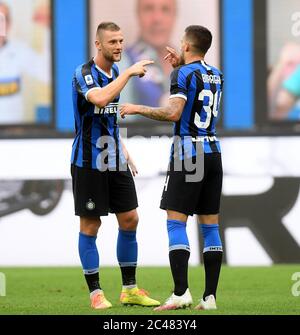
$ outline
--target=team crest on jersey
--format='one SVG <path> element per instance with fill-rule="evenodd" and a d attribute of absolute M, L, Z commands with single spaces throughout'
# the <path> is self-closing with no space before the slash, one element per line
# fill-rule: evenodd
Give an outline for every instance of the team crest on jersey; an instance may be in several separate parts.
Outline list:
<path fill-rule="evenodd" d="M 91 85 L 95 82 L 94 81 L 91 75 L 87 75 L 83 78 L 85 78 L 85 81 L 87 85 Z"/>
<path fill-rule="evenodd" d="M 86 204 L 86 209 L 89 210 L 94 210 L 95 208 L 95 204 L 90 198 L 89 200 Z"/>

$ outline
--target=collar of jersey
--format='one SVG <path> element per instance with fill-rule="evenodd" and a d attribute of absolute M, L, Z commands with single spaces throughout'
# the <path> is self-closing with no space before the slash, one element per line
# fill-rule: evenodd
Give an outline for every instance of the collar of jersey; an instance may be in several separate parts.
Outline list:
<path fill-rule="evenodd" d="M 112 69 L 110 70 L 110 74 L 107 73 L 103 70 L 95 63 L 94 59 L 93 59 L 96 69 L 106 76 L 106 77 L 111 79 L 112 77 Z"/>
<path fill-rule="evenodd" d="M 184 65 L 186 65 L 199 63 L 203 66 L 208 70 L 211 70 L 211 67 L 203 60 L 197 60 L 190 63 Z"/>

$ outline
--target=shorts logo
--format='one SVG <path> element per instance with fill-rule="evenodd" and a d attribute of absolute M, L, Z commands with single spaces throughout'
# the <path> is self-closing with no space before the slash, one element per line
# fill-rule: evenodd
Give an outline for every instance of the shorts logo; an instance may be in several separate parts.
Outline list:
<path fill-rule="evenodd" d="M 87 75 L 83 78 L 85 78 L 85 81 L 87 85 L 92 85 L 94 83 L 93 79 L 91 75 Z"/>
<path fill-rule="evenodd" d="M 95 204 L 90 198 L 89 200 L 86 204 L 86 209 L 89 210 L 94 210 L 95 208 Z"/>

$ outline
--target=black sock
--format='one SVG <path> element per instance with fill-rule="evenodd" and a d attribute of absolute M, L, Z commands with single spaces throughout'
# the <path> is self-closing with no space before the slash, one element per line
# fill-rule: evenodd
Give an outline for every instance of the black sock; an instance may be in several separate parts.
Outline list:
<path fill-rule="evenodd" d="M 101 291 L 99 280 L 99 272 L 92 274 L 85 274 L 85 278 L 88 286 L 89 288 L 90 293 L 98 289 L 100 289 Z"/>
<path fill-rule="evenodd" d="M 122 276 L 122 282 L 123 286 L 135 285 L 136 283 L 136 266 L 129 266 L 125 267 L 120 267 Z"/>
<path fill-rule="evenodd" d="M 221 251 L 208 251 L 203 253 L 203 257 L 205 270 L 205 291 L 203 295 L 203 299 L 208 296 L 212 294 L 216 299 L 216 294 L 218 283 L 221 266 L 222 260 L 222 256 L 223 252 Z"/>
<path fill-rule="evenodd" d="M 175 287 L 174 290 L 174 294 L 178 296 L 179 296 L 183 295 L 188 287 L 188 261 L 190 256 L 190 252 L 186 250 L 180 249 L 178 250 L 173 250 L 169 252 L 169 257 L 170 265 L 174 282 Z"/>

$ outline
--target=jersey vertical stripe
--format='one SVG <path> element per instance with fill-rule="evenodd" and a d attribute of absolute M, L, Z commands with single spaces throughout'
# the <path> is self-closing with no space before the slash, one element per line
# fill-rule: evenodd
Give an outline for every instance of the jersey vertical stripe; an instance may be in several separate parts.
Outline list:
<path fill-rule="evenodd" d="M 191 118 L 193 118 L 193 105 L 188 103 L 190 101 L 194 101 L 196 95 L 196 91 L 194 90 L 189 89 L 188 91 L 187 89 L 187 101 L 185 113 L 182 114 L 183 121 L 180 128 L 180 134 L 189 133 L 189 135 L 192 135 L 193 131 L 191 127 L 190 128 L 191 122 Z M 188 88 L 192 87 L 195 83 L 196 80 L 194 72 L 193 72 L 186 76 L 188 77 L 187 78 L 186 82 L 187 88 Z M 188 130 L 185 129 L 188 128 Z"/>
<path fill-rule="evenodd" d="M 206 151 L 204 152 L 210 153 L 215 152 L 219 152 L 218 148 L 216 144 L 216 141 L 207 141 L 206 143 L 205 141 Z M 212 112 L 211 117 L 209 124 L 207 128 L 207 132 L 211 135 L 215 135 L 216 131 L 214 126 L 215 124 L 214 120 L 216 120 Z M 204 83 L 204 89 L 212 92 L 214 97 L 217 90 L 215 83 Z M 202 66 L 202 74 L 210 76 L 213 75 L 212 69 L 201 62 Z M 199 133 L 200 137 L 203 133 L 203 131 Z M 206 115 L 204 115 L 204 117 L 209 117 Z"/>
<path fill-rule="evenodd" d="M 83 120 L 83 124 L 82 128 L 83 132 L 83 163 L 83 167 L 87 168 L 91 168 L 92 162 L 92 129 L 93 117 L 91 116 L 85 116 Z"/>
<path fill-rule="evenodd" d="M 201 73 L 199 69 L 195 69 L 192 73 L 193 73 L 193 77 L 194 79 L 191 83 L 194 93 L 195 91 L 194 98 L 191 104 L 192 111 L 190 120 L 189 125 L 189 131 L 191 136 L 194 137 L 198 136 L 199 130 L 196 126 L 195 123 L 195 117 L 196 113 L 200 113 L 202 109 L 202 103 L 199 99 L 199 92 L 201 92 L 204 88 L 204 84 L 202 80 L 201 79 Z"/>

